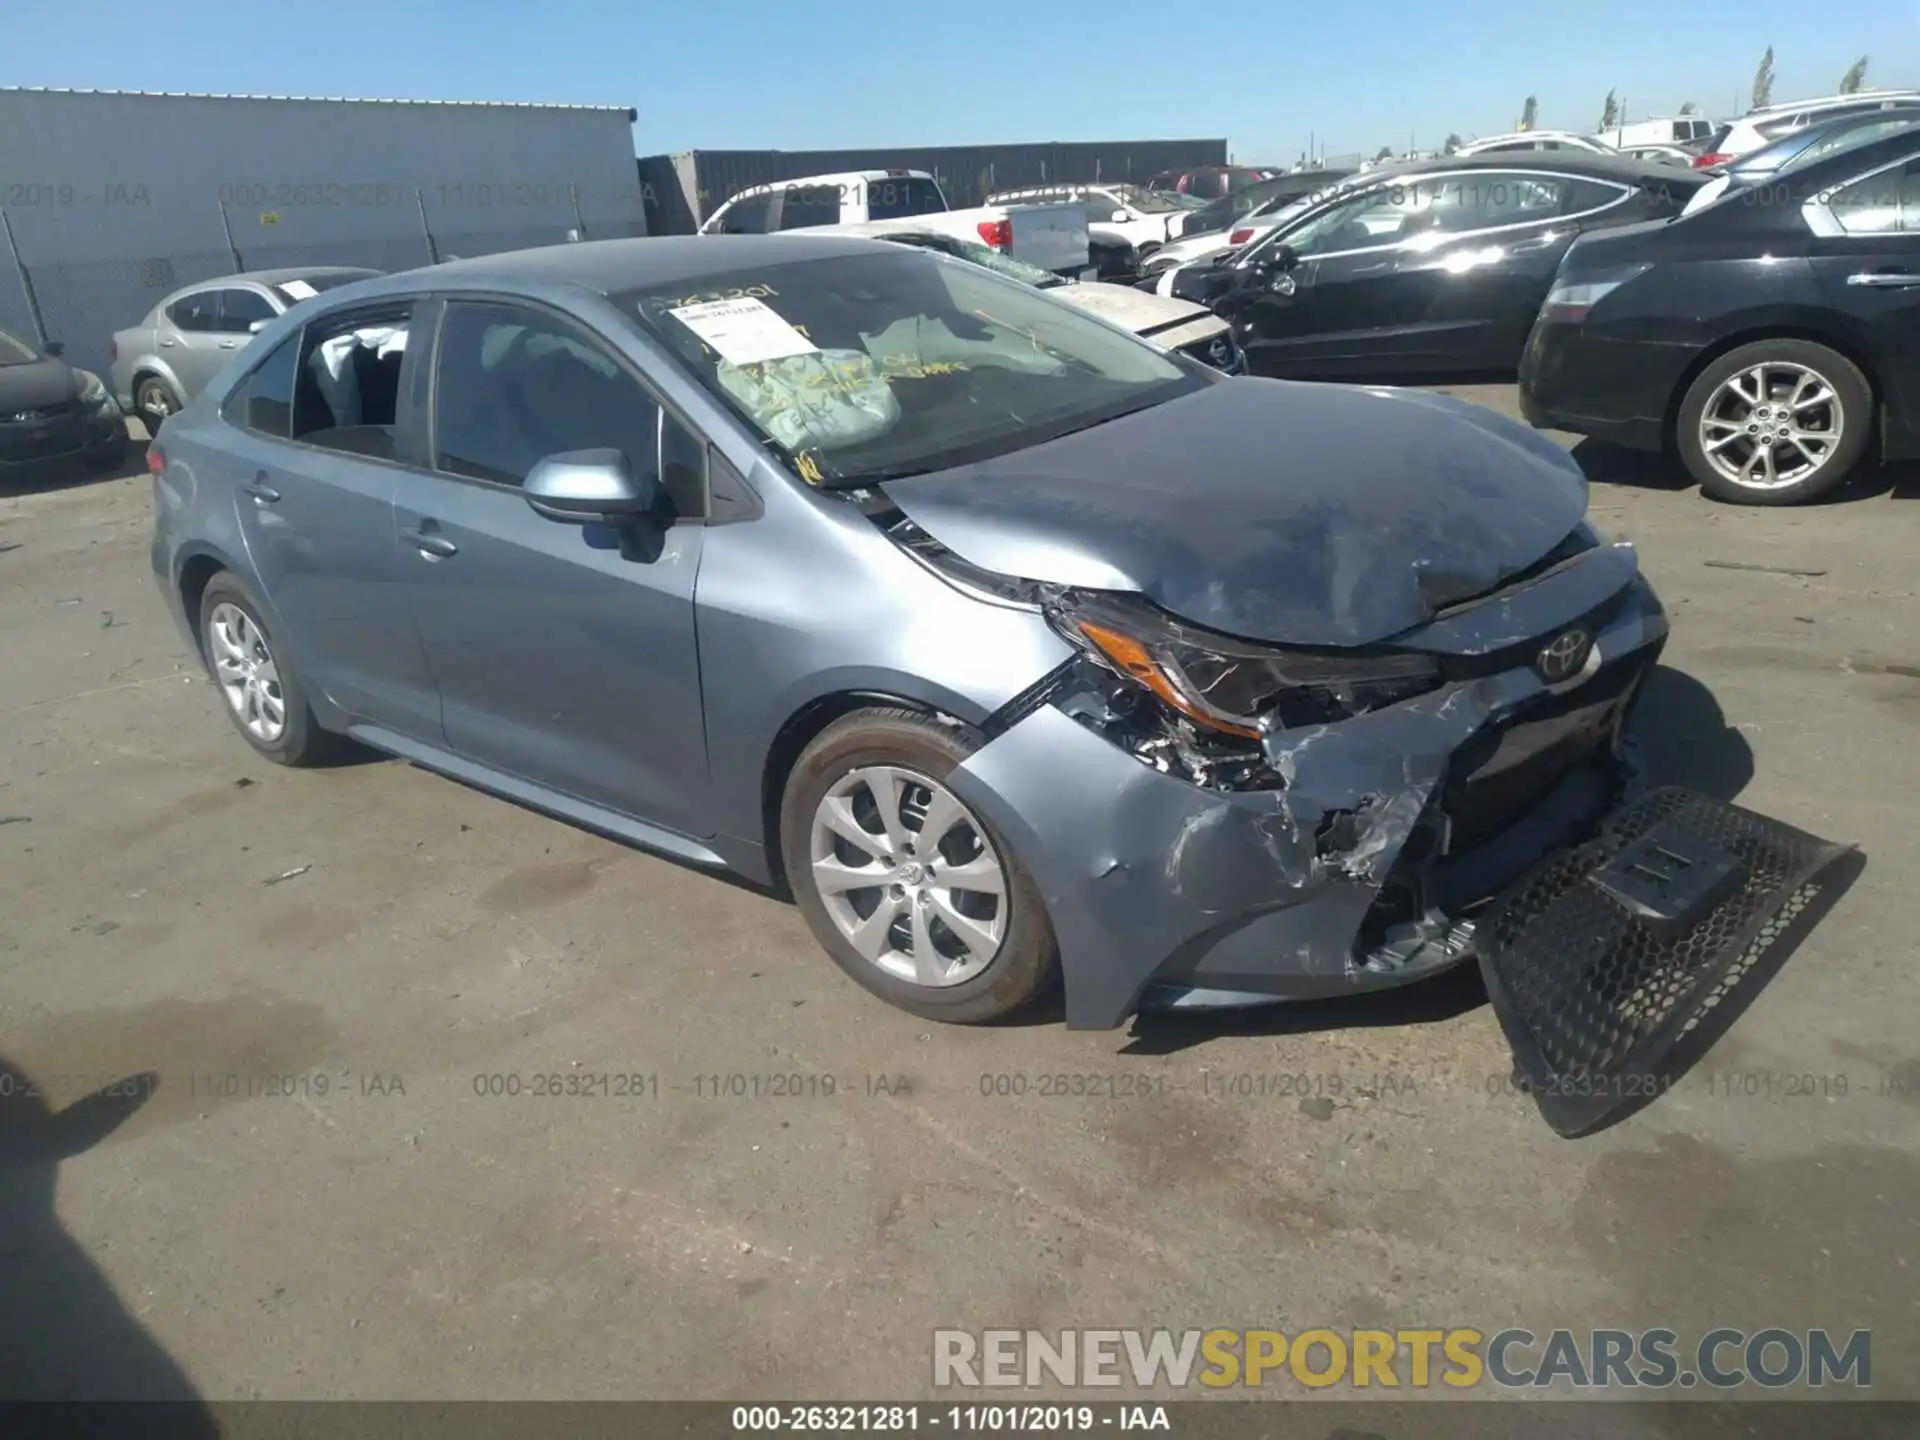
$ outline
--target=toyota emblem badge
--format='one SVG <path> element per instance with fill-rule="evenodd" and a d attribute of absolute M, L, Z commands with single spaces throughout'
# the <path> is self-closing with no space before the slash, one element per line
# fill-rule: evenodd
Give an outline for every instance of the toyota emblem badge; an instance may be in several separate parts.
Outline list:
<path fill-rule="evenodd" d="M 1575 628 L 1561 633 L 1539 651 L 1535 658 L 1534 667 L 1541 678 L 1549 684 L 1556 684 L 1575 677 L 1586 664 L 1593 645 L 1593 638 L 1585 629 Z"/>

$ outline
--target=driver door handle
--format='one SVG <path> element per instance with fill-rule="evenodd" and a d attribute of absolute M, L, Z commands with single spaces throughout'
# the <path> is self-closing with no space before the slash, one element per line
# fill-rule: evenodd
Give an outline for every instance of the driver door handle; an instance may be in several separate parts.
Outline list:
<path fill-rule="evenodd" d="M 237 342 L 232 340 L 219 342 L 219 348 L 226 350 L 231 350 L 236 348 Z"/>
<path fill-rule="evenodd" d="M 1902 270 L 1884 270 L 1880 271 L 1856 273 L 1847 277 L 1846 284 L 1853 287 L 1890 288 L 1906 288 L 1920 285 L 1920 274 Z"/>
<path fill-rule="evenodd" d="M 449 558 L 458 553 L 458 546 L 437 532 L 414 528 L 400 531 L 401 537 L 413 545 L 427 558 L 436 559 Z"/>
<path fill-rule="evenodd" d="M 267 482 L 268 474 L 263 470 L 258 472 L 252 481 L 242 486 L 242 492 L 261 504 L 273 504 L 281 499 L 280 493 Z"/>

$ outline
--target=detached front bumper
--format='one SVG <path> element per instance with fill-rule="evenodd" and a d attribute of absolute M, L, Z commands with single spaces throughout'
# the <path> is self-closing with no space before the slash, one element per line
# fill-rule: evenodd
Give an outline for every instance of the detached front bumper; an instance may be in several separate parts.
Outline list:
<path fill-rule="evenodd" d="M 1060 947 L 1070 1028 L 1114 1028 L 1155 988 L 1287 999 L 1360 992 L 1402 984 L 1467 958 L 1460 921 L 1551 851 L 1586 839 L 1621 795 L 1621 724 L 1667 637 L 1667 619 L 1625 548 L 1607 546 L 1490 602 L 1429 626 L 1426 639 L 1459 678 L 1415 700 L 1337 724 L 1271 733 L 1261 744 L 1281 788 L 1218 791 L 1151 767 L 1072 717 L 1070 686 L 1012 722 L 949 777 L 953 790 L 990 820 L 1018 851 L 1043 893 Z M 1551 687 L 1527 665 L 1541 638 L 1584 623 L 1601 658 L 1572 681 Z"/>
<path fill-rule="evenodd" d="M 83 406 L 76 402 L 31 419 L 0 421 L 0 475 L 72 463 L 103 463 L 125 452 L 128 437 L 119 408 L 110 401 L 103 404 Z"/>

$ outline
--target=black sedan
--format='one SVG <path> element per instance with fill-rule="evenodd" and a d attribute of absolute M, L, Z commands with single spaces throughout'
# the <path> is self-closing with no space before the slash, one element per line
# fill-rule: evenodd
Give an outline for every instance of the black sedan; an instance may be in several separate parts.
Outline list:
<path fill-rule="evenodd" d="M 1595 154 L 1567 151 L 1449 157 L 1383 170 L 1349 185 L 1254 245 L 1180 272 L 1172 293 L 1208 304 L 1232 320 L 1252 373 L 1265 376 L 1330 379 L 1512 370 L 1564 252 L 1583 231 L 1676 216 L 1705 179 L 1674 167 Z"/>
<path fill-rule="evenodd" d="M 1350 178 L 1354 171 L 1342 169 L 1316 169 L 1293 172 L 1254 184 L 1211 201 L 1188 218 L 1181 233 L 1182 238 L 1229 229 L 1241 218 L 1257 210 L 1272 210 Z"/>
<path fill-rule="evenodd" d="M 1671 447 L 1710 496 L 1750 504 L 1794 504 L 1830 492 L 1878 445 L 1885 458 L 1920 458 L 1920 135 L 1910 131 L 1779 171 L 1765 184 L 1737 190 L 1680 221 L 1584 238 L 1569 251 L 1528 343 L 1521 369 L 1521 401 L 1532 422 L 1652 451 Z"/>
<path fill-rule="evenodd" d="M 61 348 L 57 343 L 43 348 L 0 329 L 0 478 L 67 462 L 77 462 L 97 470 L 111 470 L 123 460 L 128 440 L 122 412 L 98 376 L 70 367 L 60 358 Z"/>

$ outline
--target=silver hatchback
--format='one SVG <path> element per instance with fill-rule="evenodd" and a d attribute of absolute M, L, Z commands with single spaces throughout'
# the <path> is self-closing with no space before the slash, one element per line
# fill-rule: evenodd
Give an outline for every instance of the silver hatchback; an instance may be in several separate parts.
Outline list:
<path fill-rule="evenodd" d="M 121 410 L 139 415 L 150 433 L 193 398 L 257 331 L 299 302 L 328 289 L 381 274 L 376 270 L 356 267 L 310 266 L 243 272 L 196 283 L 167 295 L 135 326 L 116 332 L 112 339 L 110 385 Z"/>

